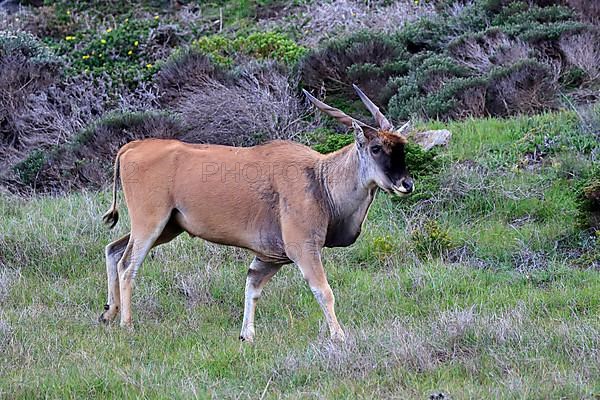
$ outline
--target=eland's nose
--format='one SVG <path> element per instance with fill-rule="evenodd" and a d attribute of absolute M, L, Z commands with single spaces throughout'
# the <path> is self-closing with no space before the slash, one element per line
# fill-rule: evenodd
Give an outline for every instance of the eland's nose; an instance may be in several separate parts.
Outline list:
<path fill-rule="evenodd" d="M 412 192 L 414 187 L 413 180 L 410 178 L 404 178 L 401 183 L 402 187 L 406 190 L 407 193 L 411 193 Z"/>

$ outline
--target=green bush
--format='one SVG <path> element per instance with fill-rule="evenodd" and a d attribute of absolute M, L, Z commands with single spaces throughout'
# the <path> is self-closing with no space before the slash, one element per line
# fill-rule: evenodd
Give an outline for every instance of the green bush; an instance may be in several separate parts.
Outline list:
<path fill-rule="evenodd" d="M 10 67 L 10 63 L 21 63 L 20 69 L 35 68 L 36 72 L 32 71 L 32 74 L 38 74 L 32 78 L 39 79 L 44 76 L 53 77 L 60 73 L 63 66 L 63 62 L 60 57 L 57 57 L 51 49 L 46 46 L 31 34 L 23 32 L 14 32 L 0 31 L 0 60 L 4 68 Z"/>
<path fill-rule="evenodd" d="M 252 57 L 258 59 L 273 59 L 290 65 L 294 64 L 305 54 L 307 50 L 282 34 L 275 32 L 257 32 L 246 36 L 239 36 L 232 39 L 222 35 L 218 35 L 204 36 L 192 42 L 192 47 L 201 51 L 210 56 L 215 63 L 225 66 L 231 66 L 240 55 Z"/>
<path fill-rule="evenodd" d="M 592 229 L 593 231 L 600 232 L 600 167 L 597 166 L 596 168 L 588 172 L 587 176 L 580 180 L 576 185 L 580 226 L 585 229 Z"/>
<path fill-rule="evenodd" d="M 426 221 L 420 229 L 414 231 L 411 237 L 411 241 L 414 250 L 417 255 L 423 258 L 432 257 L 437 257 L 441 256 L 454 247 L 453 241 L 448 230 L 440 225 L 436 220 L 431 219 Z"/>
<path fill-rule="evenodd" d="M 411 143 L 407 143 L 405 150 L 406 164 L 412 177 L 419 178 L 438 174 L 442 166 L 442 163 L 438 155 L 438 152 L 435 147 L 428 151 L 423 150 L 423 148 L 418 145 Z"/>
<path fill-rule="evenodd" d="M 544 7 L 534 6 L 530 6 L 526 3 L 521 1 L 512 2 L 503 7 L 499 13 L 493 19 L 492 24 L 496 26 L 522 25 L 534 23 L 549 23 L 572 20 L 575 16 L 573 10 L 567 7 L 555 5 Z"/>
<path fill-rule="evenodd" d="M 341 134 L 333 133 L 326 136 L 323 142 L 316 144 L 312 146 L 315 150 L 323 154 L 331 153 L 340 149 L 354 142 L 354 134 Z"/>
<path fill-rule="evenodd" d="M 46 161 L 46 156 L 44 152 L 40 150 L 35 150 L 24 160 L 15 165 L 12 169 L 15 171 L 22 183 L 26 185 L 32 185 L 36 180 L 36 178 L 43 167 Z"/>
<path fill-rule="evenodd" d="M 396 253 L 398 247 L 397 242 L 391 235 L 387 234 L 385 235 L 379 235 L 374 237 L 368 244 L 366 251 L 366 254 L 364 254 L 364 259 L 371 259 L 374 257 L 382 261 Z"/>

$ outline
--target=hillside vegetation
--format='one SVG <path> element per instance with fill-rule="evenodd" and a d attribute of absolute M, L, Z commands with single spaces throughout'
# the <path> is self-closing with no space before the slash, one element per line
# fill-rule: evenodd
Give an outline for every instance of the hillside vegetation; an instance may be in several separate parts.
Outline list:
<path fill-rule="evenodd" d="M 26 2 L 21 9 L 0 12 L 0 356 L 0 398 L 453 398 L 596 398 L 600 397 L 600 107 L 596 104 L 600 87 L 599 8 L 595 2 L 575 0 L 551 1 L 307 1 L 264 0 L 199 2 L 175 1 L 89 1 Z M 453 133 L 450 145 L 426 151 L 409 144 L 406 159 L 417 186 L 413 196 L 401 199 L 378 193 L 359 239 L 352 247 L 324 250 L 324 265 L 336 297 L 336 312 L 349 338 L 345 344 L 331 343 L 320 308 L 295 265 L 285 266 L 266 287 L 257 307 L 255 345 L 238 342 L 243 311 L 244 283 L 252 256 L 242 250 L 214 245 L 185 235 L 152 251 L 139 271 L 133 297 L 135 332 L 96 323 L 106 299 L 105 245 L 129 230 L 126 208 L 120 198 L 123 217 L 112 232 L 99 221 L 112 199 L 108 189 L 115 152 L 125 142 L 146 137 L 168 137 L 193 142 L 247 146 L 278 138 L 296 140 L 327 154 L 353 141 L 353 136 L 311 109 L 300 94 L 301 87 L 367 122 L 366 111 L 350 88 L 354 82 L 372 96 L 396 125 L 412 117 L 416 131 L 447 128 Z"/>

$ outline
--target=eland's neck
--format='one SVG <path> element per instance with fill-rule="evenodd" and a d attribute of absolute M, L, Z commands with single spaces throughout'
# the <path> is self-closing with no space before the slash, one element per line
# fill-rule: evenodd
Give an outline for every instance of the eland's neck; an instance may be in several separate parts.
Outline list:
<path fill-rule="evenodd" d="M 360 218 L 365 216 L 369 206 L 373 200 L 376 189 L 375 185 L 367 181 L 357 148 L 355 142 L 333 153 L 327 155 L 321 162 L 320 168 L 321 178 L 327 196 L 328 204 L 332 217 L 336 218 L 340 217 L 344 218 L 356 214 Z"/>

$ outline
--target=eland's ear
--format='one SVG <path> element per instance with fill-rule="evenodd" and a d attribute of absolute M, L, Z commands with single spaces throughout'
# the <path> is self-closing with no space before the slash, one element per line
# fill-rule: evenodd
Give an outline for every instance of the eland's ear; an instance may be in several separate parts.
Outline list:
<path fill-rule="evenodd" d="M 354 132 L 356 142 L 361 148 L 366 142 L 366 138 L 363 130 L 361 126 L 354 120 L 352 120 L 352 128 Z"/>
<path fill-rule="evenodd" d="M 394 133 L 397 135 L 402 136 L 406 136 L 410 130 L 412 126 L 411 121 L 409 120 L 397 130 Z"/>
<path fill-rule="evenodd" d="M 377 129 L 367 126 L 361 125 L 360 121 L 352 120 L 352 126 L 357 144 L 362 147 L 369 140 L 373 139 L 377 134 Z"/>

